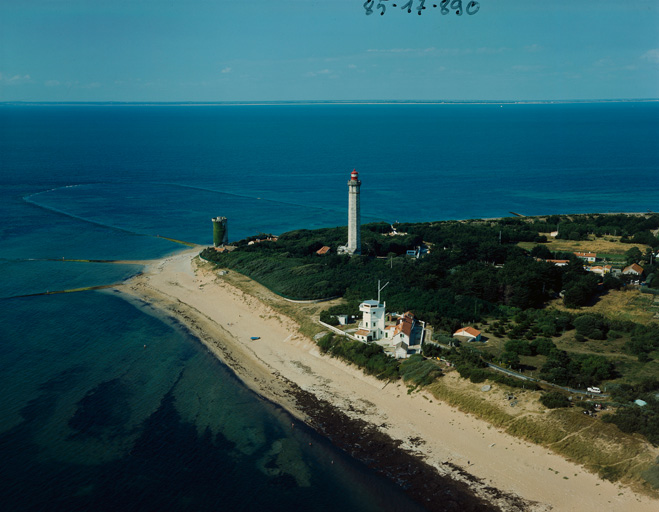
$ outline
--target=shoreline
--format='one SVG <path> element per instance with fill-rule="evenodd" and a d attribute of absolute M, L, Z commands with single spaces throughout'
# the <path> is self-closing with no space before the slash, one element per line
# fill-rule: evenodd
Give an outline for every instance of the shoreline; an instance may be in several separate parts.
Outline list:
<path fill-rule="evenodd" d="M 446 510 L 459 505 L 461 510 L 564 510 L 595 511 L 621 509 L 656 510 L 657 502 L 614 483 L 603 480 L 546 449 L 513 437 L 482 421 L 455 409 L 422 391 L 409 395 L 402 381 L 388 384 L 365 375 L 358 369 L 340 361 L 320 354 L 314 342 L 298 333 L 298 325 L 277 313 L 263 302 L 228 283 L 211 271 L 194 264 L 197 248 L 172 255 L 149 265 L 143 273 L 128 280 L 119 290 L 142 300 L 186 326 L 213 354 L 230 367 L 247 386 L 261 396 L 276 403 L 332 441 L 337 446 L 402 485 L 412 497 L 432 510 Z M 250 336 L 260 336 L 259 340 L 251 341 Z"/>

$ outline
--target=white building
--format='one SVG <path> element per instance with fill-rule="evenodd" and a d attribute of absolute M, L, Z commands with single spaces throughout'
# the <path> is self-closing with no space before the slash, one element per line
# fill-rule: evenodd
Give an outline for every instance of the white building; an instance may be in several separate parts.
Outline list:
<path fill-rule="evenodd" d="M 597 257 L 596 253 L 580 252 L 574 252 L 575 255 L 579 258 L 590 263 L 594 263 L 596 261 Z"/>
<path fill-rule="evenodd" d="M 362 320 L 359 325 L 359 328 L 354 335 L 360 340 L 365 342 L 369 342 L 381 339 L 384 335 L 385 325 L 385 303 L 380 303 L 375 300 L 367 300 L 360 304 L 359 308 L 363 315 Z"/>
<path fill-rule="evenodd" d="M 406 358 L 413 354 L 421 353 L 422 336 L 419 332 L 423 333 L 424 329 L 420 328 L 424 322 L 419 322 L 411 312 L 399 316 L 394 324 L 386 325 L 385 310 L 385 304 L 374 300 L 368 300 L 359 305 L 363 316 L 358 329 L 355 333 L 355 337 L 362 342 L 374 342 L 383 347 L 388 355 L 398 358 Z"/>
<path fill-rule="evenodd" d="M 632 263 L 632 264 L 628 266 L 623 269 L 622 274 L 627 275 L 635 275 L 639 276 L 643 274 L 644 270 L 641 266 L 635 263 Z"/>

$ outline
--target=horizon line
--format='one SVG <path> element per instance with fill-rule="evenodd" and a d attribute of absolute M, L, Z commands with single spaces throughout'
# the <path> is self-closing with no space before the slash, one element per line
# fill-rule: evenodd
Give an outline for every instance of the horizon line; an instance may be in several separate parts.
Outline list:
<path fill-rule="evenodd" d="M 426 105 L 457 104 L 498 104 L 502 105 L 529 104 L 560 104 L 583 103 L 622 103 L 645 102 L 659 102 L 659 98 L 614 98 L 610 99 L 587 99 L 535 100 L 395 100 L 391 99 L 355 100 L 253 100 L 243 101 L 239 100 L 217 101 L 119 101 L 111 100 L 105 101 L 101 100 L 83 101 L 52 101 L 28 100 L 0 101 L 0 105 L 4 106 L 13 105 L 51 105 L 55 106 L 68 105 L 74 106 L 95 105 L 105 105 L 128 106 L 132 105 L 151 106 L 174 106 L 253 105 L 303 105 L 326 104 L 366 105 L 371 104 L 411 104 Z"/>

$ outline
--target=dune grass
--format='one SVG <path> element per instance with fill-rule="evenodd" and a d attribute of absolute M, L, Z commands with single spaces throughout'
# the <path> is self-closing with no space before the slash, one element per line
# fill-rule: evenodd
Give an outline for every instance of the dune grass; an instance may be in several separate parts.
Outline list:
<path fill-rule="evenodd" d="M 562 456 L 579 464 L 596 473 L 602 478 L 623 483 L 637 491 L 659 498 L 659 461 L 655 461 L 656 452 L 642 436 L 624 434 L 616 426 L 584 415 L 581 408 L 547 410 L 542 413 L 525 412 L 517 415 L 511 414 L 491 400 L 484 400 L 479 392 L 452 385 L 449 379 L 441 379 L 427 388 L 434 396 L 463 412 L 473 414 L 512 435 L 549 449 Z"/>

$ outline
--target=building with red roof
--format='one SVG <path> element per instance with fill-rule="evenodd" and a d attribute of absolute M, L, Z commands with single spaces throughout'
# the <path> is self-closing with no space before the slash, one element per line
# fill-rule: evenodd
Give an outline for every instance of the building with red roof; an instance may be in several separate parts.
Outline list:
<path fill-rule="evenodd" d="M 468 326 L 460 329 L 453 333 L 453 337 L 458 337 L 456 338 L 464 339 L 464 341 L 481 341 L 481 331 L 478 330 L 470 326 Z"/>

